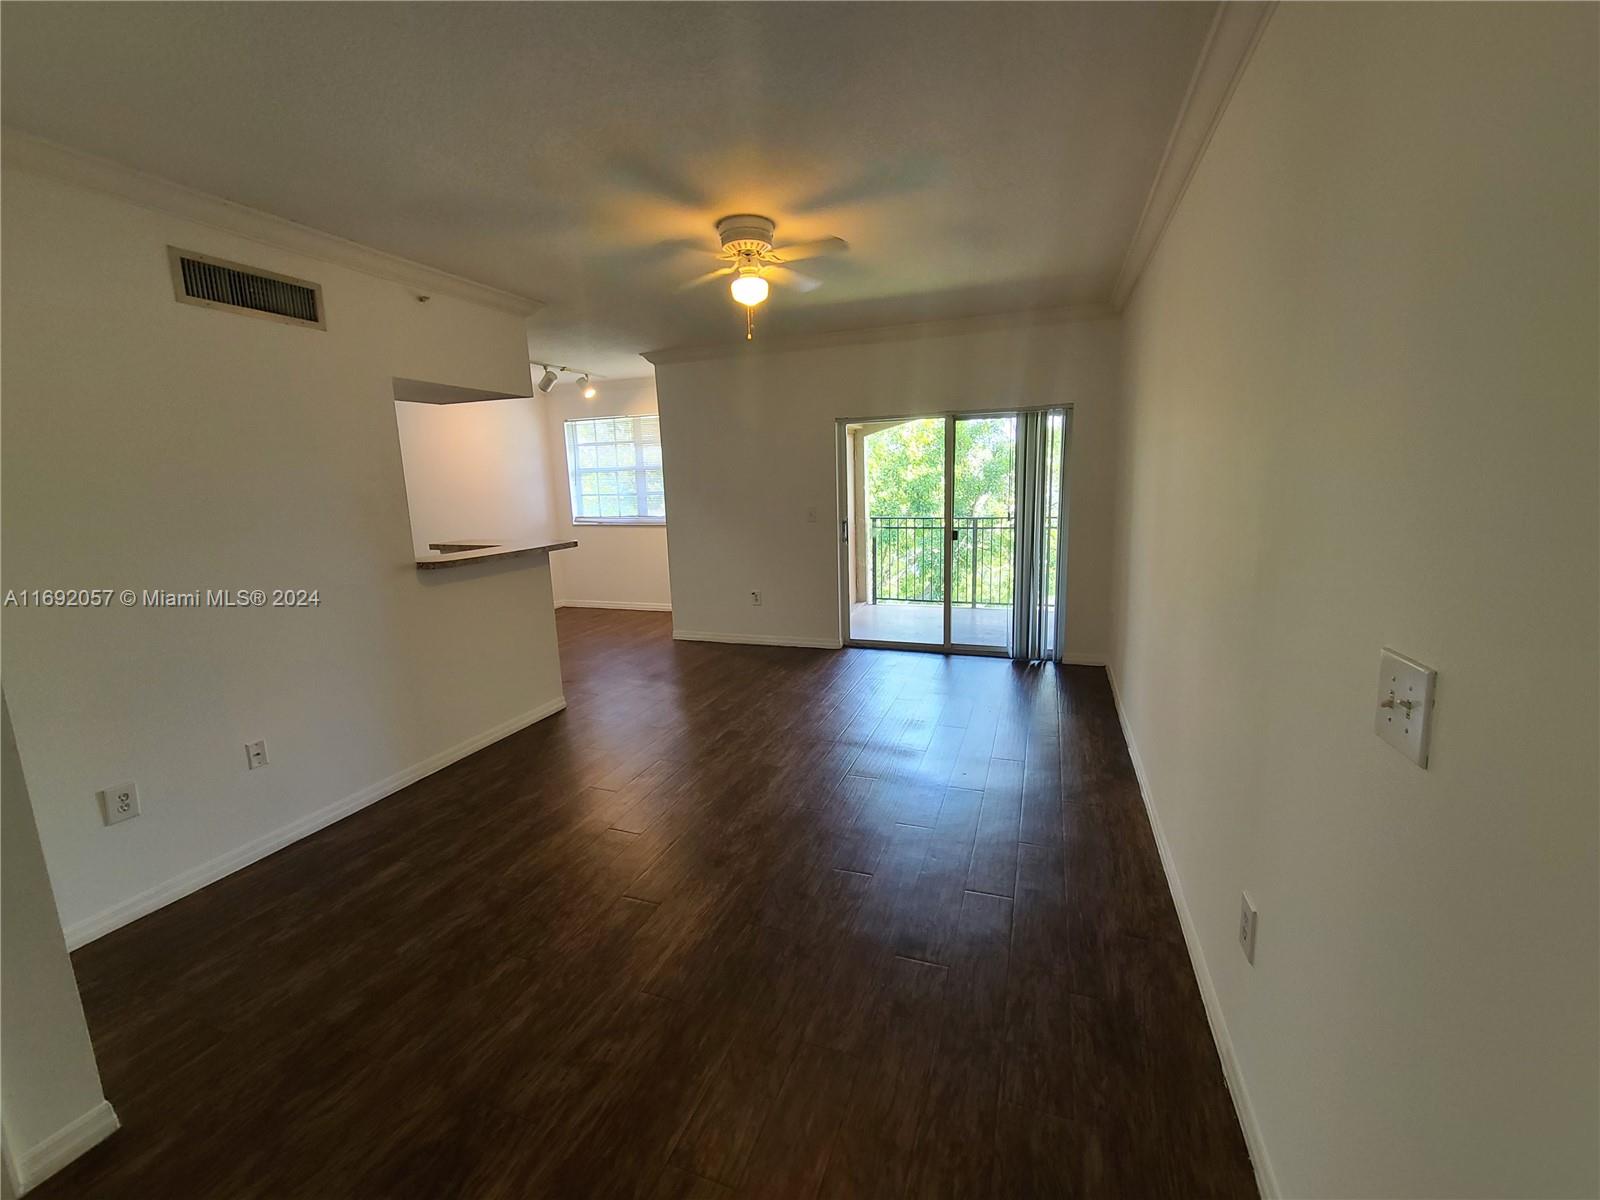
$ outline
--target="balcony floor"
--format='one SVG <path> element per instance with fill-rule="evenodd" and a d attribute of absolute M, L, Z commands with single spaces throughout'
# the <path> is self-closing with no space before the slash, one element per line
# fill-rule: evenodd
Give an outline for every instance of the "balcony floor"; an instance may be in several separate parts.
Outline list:
<path fill-rule="evenodd" d="M 857 603 L 851 606 L 849 637 L 856 640 L 943 645 L 943 619 L 941 606 L 935 603 L 880 602 L 876 604 Z M 952 640 L 955 644 L 984 646 L 1004 649 L 1008 642 L 1011 612 L 1007 606 L 957 607 L 952 608 Z"/>

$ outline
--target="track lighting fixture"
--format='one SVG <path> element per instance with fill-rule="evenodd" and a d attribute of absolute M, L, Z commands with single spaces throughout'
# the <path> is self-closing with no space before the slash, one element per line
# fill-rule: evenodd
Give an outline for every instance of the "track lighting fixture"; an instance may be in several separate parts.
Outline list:
<path fill-rule="evenodd" d="M 582 398 L 593 399 L 597 394 L 597 389 L 588 372 L 567 366 L 531 363 L 532 366 L 540 366 L 544 372 L 535 385 L 540 393 L 547 394 L 560 382 L 563 375 L 574 375 Z"/>

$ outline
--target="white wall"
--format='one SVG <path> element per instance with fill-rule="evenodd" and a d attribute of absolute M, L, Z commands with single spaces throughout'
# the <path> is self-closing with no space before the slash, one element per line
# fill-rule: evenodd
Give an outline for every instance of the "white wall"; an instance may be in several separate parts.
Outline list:
<path fill-rule="evenodd" d="M 537 398 L 443 404 L 396 401 L 395 406 L 415 553 L 430 555 L 429 543 L 480 538 L 501 543 L 532 542 L 543 538 L 551 529 L 549 462 L 544 413 Z"/>
<path fill-rule="evenodd" d="M 657 413 L 655 380 L 645 379 L 597 381 L 597 397 L 586 401 L 575 384 L 559 384 L 545 398 L 552 526 L 557 539 L 578 541 L 576 549 L 559 552 L 552 560 L 555 594 L 560 605 L 663 609 L 670 609 L 672 595 L 668 575 L 667 530 L 661 525 L 623 526 L 573 525 L 565 452 L 564 421 L 624 415 L 648 415 Z M 668 522 L 674 518 L 669 501 Z"/>
<path fill-rule="evenodd" d="M 3 646 L 6 686 L 63 922 L 74 941 L 130 918 L 562 702 L 547 565 L 516 563 L 420 573 L 415 570 L 391 381 L 396 376 L 513 393 L 528 388 L 523 319 L 440 293 L 421 305 L 407 286 L 265 245 L 8 165 L 4 178 L 4 588 L 318 588 L 317 609 L 6 609 Z M 166 257 L 169 244 L 322 282 L 329 326 L 322 332 L 174 302 Z M 95 791 L 125 779 L 138 782 L 144 815 L 109 829 L 100 824 Z M 243 744 L 254 737 L 269 741 L 271 766 L 247 772 Z"/>
<path fill-rule="evenodd" d="M 683 635 L 836 646 L 840 638 L 836 420 L 1061 404 L 1074 406 L 1066 650 L 1069 657 L 1102 662 L 1109 643 L 1108 572 L 1118 340 L 1117 321 L 1019 318 L 871 334 L 788 350 L 741 347 L 728 357 L 656 363 L 666 473 L 675 629 Z M 763 591 L 763 606 L 750 605 L 749 591 Z"/>
<path fill-rule="evenodd" d="M 38 837 L 28 789 L 14 740 L 9 708 L 0 700 L 0 852 L 4 902 L 0 902 L 0 1027 L 0 1111 L 3 1115 L 6 1171 L 16 1170 L 24 1187 L 31 1186 L 71 1156 L 100 1140 L 116 1127 L 116 1119 L 105 1099 Z"/>
<path fill-rule="evenodd" d="M 1285 5 L 1277 10 L 1125 318 L 1126 396 L 1117 526 L 1114 673 L 1143 774 L 1277 1185 L 1286 1196 L 1596 1196 L 1597 1107 L 1597 542 L 1597 11 L 1593 6 Z M 1372 734 L 1379 648 L 1389 644 L 1440 670 L 1432 762 L 1422 771 Z M 1261 911 L 1257 964 L 1247 966 L 1234 940 L 1241 888 Z"/>

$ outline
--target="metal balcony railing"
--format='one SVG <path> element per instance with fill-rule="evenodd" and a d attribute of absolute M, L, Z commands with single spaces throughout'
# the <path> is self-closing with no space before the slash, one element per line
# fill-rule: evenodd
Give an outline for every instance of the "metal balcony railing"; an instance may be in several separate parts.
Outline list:
<path fill-rule="evenodd" d="M 946 534 L 943 518 L 872 516 L 869 521 L 872 602 L 889 601 L 940 603 L 943 598 L 944 551 Z M 1011 515 L 1000 517 L 955 516 L 950 544 L 952 604 L 960 606 L 1009 606 L 1012 602 L 1015 520 Z"/>

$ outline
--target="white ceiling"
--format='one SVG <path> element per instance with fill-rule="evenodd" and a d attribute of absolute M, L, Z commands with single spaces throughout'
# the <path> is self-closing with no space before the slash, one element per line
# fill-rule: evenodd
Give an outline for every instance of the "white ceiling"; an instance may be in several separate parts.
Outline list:
<path fill-rule="evenodd" d="M 657 4 L 7 4 L 1 8 L 6 125 L 546 303 L 530 323 L 530 355 L 617 376 L 647 373 L 639 351 L 741 338 L 740 311 L 720 283 L 685 294 L 676 285 L 716 264 L 686 246 L 715 247 L 715 218 L 748 210 L 775 218 L 781 241 L 840 235 L 853 252 L 815 267 L 825 286 L 805 296 L 783 289 L 759 312 L 758 337 L 1108 300 L 1213 16 L 1213 3 Z"/>

